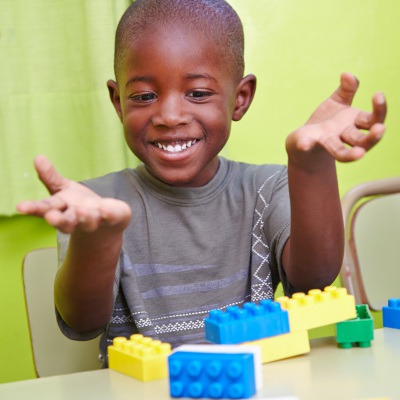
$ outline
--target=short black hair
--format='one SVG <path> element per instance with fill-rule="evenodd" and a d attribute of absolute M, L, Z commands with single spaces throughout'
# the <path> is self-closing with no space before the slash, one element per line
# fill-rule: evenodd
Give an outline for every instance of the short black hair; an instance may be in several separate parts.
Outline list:
<path fill-rule="evenodd" d="M 221 57 L 225 58 L 227 68 L 232 71 L 236 79 L 242 79 L 244 72 L 244 35 L 241 20 L 233 8 L 224 0 L 136 0 L 124 13 L 117 27 L 115 41 L 114 70 L 117 81 L 129 45 L 142 35 L 151 32 L 150 28 L 155 24 L 164 25 L 178 24 L 196 31 L 205 35 L 221 49 Z"/>

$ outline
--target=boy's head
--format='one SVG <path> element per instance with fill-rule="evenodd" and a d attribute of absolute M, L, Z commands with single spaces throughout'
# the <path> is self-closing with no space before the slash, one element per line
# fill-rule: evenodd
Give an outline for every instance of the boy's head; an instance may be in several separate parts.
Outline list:
<path fill-rule="evenodd" d="M 242 78 L 244 71 L 244 37 L 242 24 L 237 14 L 225 0 L 136 0 L 125 12 L 120 21 L 116 33 L 114 67 L 117 82 L 121 67 L 131 44 L 145 35 L 151 34 L 155 27 L 165 27 L 180 26 L 199 35 L 204 35 L 220 49 L 220 56 L 225 60 L 226 66 L 238 80 Z"/>
<path fill-rule="evenodd" d="M 151 174 L 160 180 L 172 186 L 191 187 L 202 186 L 209 182 L 215 174 L 219 166 L 218 154 L 229 139 L 231 120 L 240 120 L 250 105 L 254 94 L 256 80 L 252 74 L 243 78 L 243 32 L 240 20 L 231 7 L 224 0 L 136 0 L 124 14 L 117 29 L 115 57 L 115 70 L 117 82 L 108 81 L 111 100 L 123 125 L 126 142 L 134 154 L 144 163 Z"/>

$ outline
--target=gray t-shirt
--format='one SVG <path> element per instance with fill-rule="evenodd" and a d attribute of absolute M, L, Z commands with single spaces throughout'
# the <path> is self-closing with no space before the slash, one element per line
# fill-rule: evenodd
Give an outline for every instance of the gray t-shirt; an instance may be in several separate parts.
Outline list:
<path fill-rule="evenodd" d="M 266 298 L 272 298 L 277 285 L 281 280 L 287 294 L 293 291 L 286 279 L 281 262 L 282 251 L 290 233 L 290 206 L 287 182 L 287 168 L 280 165 L 254 165 L 230 161 L 220 157 L 220 165 L 216 175 L 206 186 L 195 188 L 178 188 L 169 186 L 152 177 L 143 165 L 83 182 L 101 196 L 120 199 L 128 203 L 132 210 L 132 220 L 125 232 L 123 246 L 116 272 L 114 287 L 114 311 L 109 324 L 103 329 L 85 334 L 75 332 L 58 316 L 60 328 L 69 337 L 76 340 L 86 340 L 104 333 L 100 348 L 104 355 L 114 336 L 127 336 L 138 332 L 170 344 L 174 347 L 186 343 L 204 343 L 204 319 L 212 309 L 220 309 L 250 301 L 256 302 Z M 68 244 L 68 235 L 59 234 L 60 263 L 65 257 Z"/>

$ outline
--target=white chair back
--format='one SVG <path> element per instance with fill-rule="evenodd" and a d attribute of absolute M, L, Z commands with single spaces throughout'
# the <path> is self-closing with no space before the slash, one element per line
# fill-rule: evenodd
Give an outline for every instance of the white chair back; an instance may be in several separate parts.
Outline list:
<path fill-rule="evenodd" d="M 342 199 L 343 216 L 346 229 L 345 256 L 341 272 L 342 283 L 355 298 L 357 304 L 368 304 L 372 310 L 380 311 L 390 297 L 400 297 L 400 177 L 366 182 L 351 189 Z"/>
<path fill-rule="evenodd" d="M 58 266 L 57 257 L 57 248 L 53 247 L 40 249 L 29 252 L 25 257 L 23 263 L 23 278 L 26 306 L 29 324 L 32 350 L 37 377 L 43 377 L 97 369 L 101 368 L 101 363 L 98 358 L 99 350 L 99 338 L 83 342 L 73 341 L 67 338 L 61 333 L 56 321 L 53 291 L 54 281 Z"/>

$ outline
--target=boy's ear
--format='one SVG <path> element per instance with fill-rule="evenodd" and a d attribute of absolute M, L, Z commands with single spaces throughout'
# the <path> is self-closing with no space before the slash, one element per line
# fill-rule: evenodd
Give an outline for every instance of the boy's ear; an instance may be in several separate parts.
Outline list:
<path fill-rule="evenodd" d="M 115 81 L 111 80 L 107 80 L 107 85 L 109 92 L 110 98 L 121 122 L 123 121 L 122 115 L 121 104 L 119 90 L 118 85 Z"/>
<path fill-rule="evenodd" d="M 238 121 L 242 118 L 249 108 L 253 100 L 256 88 L 256 77 L 251 74 L 246 76 L 242 79 L 237 87 L 236 100 L 235 108 L 232 117 L 232 121 Z"/>

